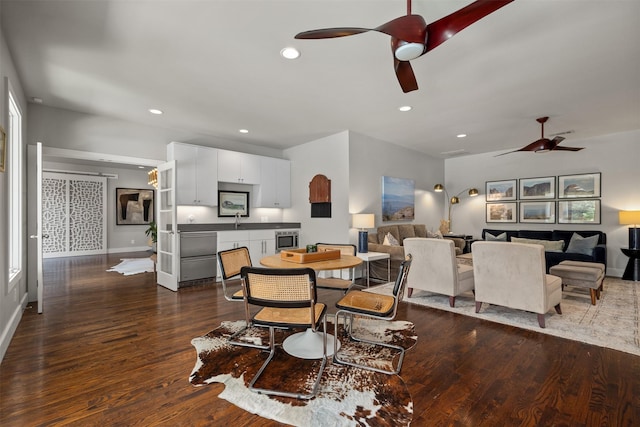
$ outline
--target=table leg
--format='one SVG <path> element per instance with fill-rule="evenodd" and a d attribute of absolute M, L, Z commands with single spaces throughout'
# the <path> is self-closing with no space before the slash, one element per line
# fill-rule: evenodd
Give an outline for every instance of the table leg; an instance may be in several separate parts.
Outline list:
<path fill-rule="evenodd" d="M 304 359 L 319 359 L 323 357 L 323 332 L 319 331 L 315 332 L 310 328 L 305 331 L 291 335 L 284 340 L 282 346 L 285 351 L 292 356 Z M 334 352 L 334 343 L 335 337 L 327 332 L 327 347 L 326 351 L 327 357 L 332 356 Z M 341 344 L 338 340 L 338 350 Z"/>

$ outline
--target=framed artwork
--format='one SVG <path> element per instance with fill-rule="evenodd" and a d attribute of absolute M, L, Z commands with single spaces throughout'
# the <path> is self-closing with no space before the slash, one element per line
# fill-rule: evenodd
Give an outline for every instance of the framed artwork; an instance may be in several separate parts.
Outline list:
<path fill-rule="evenodd" d="M 600 215 L 601 207 L 600 200 L 596 199 L 590 200 L 574 200 L 558 201 L 558 223 L 565 224 L 600 224 Z"/>
<path fill-rule="evenodd" d="M 154 190 L 144 189 L 116 188 L 116 225 L 140 225 L 149 224 L 154 221 Z"/>
<path fill-rule="evenodd" d="M 238 215 L 242 217 L 249 217 L 249 192 L 218 190 L 218 217 L 234 217 Z"/>
<path fill-rule="evenodd" d="M 486 223 L 517 223 L 517 202 L 509 202 L 507 203 L 486 203 Z"/>
<path fill-rule="evenodd" d="M 6 152 L 6 133 L 4 129 L 0 125 L 0 172 L 5 172 Z"/>
<path fill-rule="evenodd" d="M 558 176 L 558 198 L 586 198 L 601 197 L 601 192 L 600 185 L 601 177 L 601 173 L 591 173 L 587 174 L 569 175 Z"/>
<path fill-rule="evenodd" d="M 512 180 L 498 181 L 490 181 L 486 182 L 486 201 L 503 201 L 516 200 L 516 191 L 517 179 Z"/>
<path fill-rule="evenodd" d="M 551 201 L 547 202 L 543 201 L 537 202 L 520 202 L 519 211 L 519 221 L 522 223 L 555 223 L 556 219 L 556 209 L 555 202 Z"/>
<path fill-rule="evenodd" d="M 415 207 L 414 203 L 415 185 L 415 180 L 399 178 L 384 176 L 382 178 L 382 221 L 413 220 Z"/>
<path fill-rule="evenodd" d="M 519 192 L 518 192 L 520 200 L 539 199 L 555 199 L 555 179 L 554 175 L 549 177 L 529 178 L 519 179 Z"/>

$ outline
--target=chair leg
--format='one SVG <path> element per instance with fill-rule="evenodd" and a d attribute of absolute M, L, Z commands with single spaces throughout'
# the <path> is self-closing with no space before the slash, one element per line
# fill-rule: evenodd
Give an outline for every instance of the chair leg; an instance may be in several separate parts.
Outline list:
<path fill-rule="evenodd" d="M 475 312 L 478 313 L 479 313 L 482 306 L 482 302 L 476 301 L 475 306 Z"/>
<path fill-rule="evenodd" d="M 557 313 L 558 314 L 562 314 L 561 306 L 560 303 L 555 306 L 554 305 L 555 310 Z"/>
<path fill-rule="evenodd" d="M 453 296 L 449 296 L 449 301 L 450 307 L 455 307 L 455 298 L 457 297 Z"/>
<path fill-rule="evenodd" d="M 265 350 L 270 349 L 270 345 L 262 345 L 253 343 L 248 340 L 243 341 L 239 338 L 249 329 L 254 326 L 250 321 L 244 328 L 228 337 L 227 340 L 230 344 L 235 345 L 254 348 Z"/>
<path fill-rule="evenodd" d="M 409 297 L 411 297 L 413 292 L 413 288 L 409 287 L 408 289 L 407 287 L 407 297 L 411 298 Z"/>
<path fill-rule="evenodd" d="M 538 321 L 539 325 L 541 328 L 545 328 L 545 319 L 544 314 L 537 314 Z"/>
<path fill-rule="evenodd" d="M 352 332 L 353 314 L 345 311 L 339 310 L 335 315 L 335 321 L 334 334 L 335 332 L 334 354 L 333 359 L 335 363 L 352 366 L 385 374 L 399 374 L 401 369 L 405 353 L 405 349 L 399 346 L 385 343 L 377 342 L 360 338 L 354 336 Z M 369 344 L 374 346 L 390 348 L 397 351 L 399 356 L 396 368 L 391 370 L 386 370 L 362 364 L 355 363 L 345 359 L 340 359 L 341 350 L 345 347 L 337 348 L 338 334 L 338 327 L 339 321 L 341 314 L 344 319 L 344 327 L 348 338 L 353 341 Z M 385 321 L 387 320 L 379 319 L 381 321 Z"/>
<path fill-rule="evenodd" d="M 316 396 L 319 388 L 319 384 L 327 361 L 326 350 L 326 315 L 323 320 L 323 329 L 324 337 L 323 348 L 324 352 L 321 365 L 318 372 L 315 382 L 310 393 L 304 394 L 294 393 L 281 390 L 266 389 L 254 387 L 255 384 L 273 358 L 276 350 L 275 339 L 275 328 L 270 326 L 270 353 L 266 360 L 251 381 L 248 388 L 250 390 L 260 394 L 281 396 L 307 400 Z"/>

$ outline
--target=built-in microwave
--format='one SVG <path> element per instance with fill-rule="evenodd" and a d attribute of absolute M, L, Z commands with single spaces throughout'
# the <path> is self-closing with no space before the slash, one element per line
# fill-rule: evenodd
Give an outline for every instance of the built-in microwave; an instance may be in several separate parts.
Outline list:
<path fill-rule="evenodd" d="M 298 248 L 299 231 L 295 230 L 283 230 L 281 231 L 276 231 L 275 236 L 276 252 L 279 252 L 283 250 Z"/>

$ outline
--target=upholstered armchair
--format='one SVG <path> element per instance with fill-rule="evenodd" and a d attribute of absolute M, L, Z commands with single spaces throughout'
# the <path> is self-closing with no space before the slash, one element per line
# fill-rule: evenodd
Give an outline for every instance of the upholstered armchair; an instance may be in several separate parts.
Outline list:
<path fill-rule="evenodd" d="M 561 278 L 552 275 L 546 274 L 544 246 L 537 244 L 527 244 L 508 242 L 479 242 L 473 243 L 473 263 L 475 287 L 476 312 L 480 311 L 483 303 L 487 303 L 532 312 L 537 314 L 539 326 L 545 328 L 545 315 L 553 306 L 557 313 L 561 314 L 560 302 L 562 297 Z"/>
<path fill-rule="evenodd" d="M 408 238 L 404 240 L 404 252 L 413 256 L 412 266 L 407 281 L 407 296 L 411 296 L 414 289 L 419 289 L 449 296 L 449 303 L 451 307 L 455 307 L 455 298 L 460 294 L 474 289 L 473 267 L 457 263 L 454 240 L 448 239 L 422 238 Z"/>

